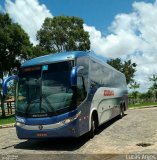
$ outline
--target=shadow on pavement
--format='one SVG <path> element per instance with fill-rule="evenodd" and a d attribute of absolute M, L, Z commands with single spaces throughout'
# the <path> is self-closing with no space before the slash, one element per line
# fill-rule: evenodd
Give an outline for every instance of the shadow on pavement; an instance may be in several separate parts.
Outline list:
<path fill-rule="evenodd" d="M 95 134 L 99 135 L 97 134 L 99 134 L 104 130 L 110 126 L 117 121 L 120 120 L 118 116 L 105 123 L 98 127 Z M 124 114 L 124 117 L 128 115 L 126 114 Z"/>
<path fill-rule="evenodd" d="M 86 142 L 90 140 L 88 136 L 86 134 L 78 138 L 54 138 L 50 139 L 34 140 L 27 140 L 18 144 L 14 145 L 14 148 L 17 149 L 35 150 L 45 150 L 50 151 L 48 150 L 59 151 L 74 151 L 78 149 L 83 146 Z M 98 128 L 96 131 L 96 135 L 100 134 L 100 133 L 114 123 L 118 120 L 119 120 L 117 116 L 116 118 L 115 118 L 111 120 L 106 123 L 105 123 L 99 127 Z M 123 115 L 126 116 L 126 115 L 127 114 Z"/>
<path fill-rule="evenodd" d="M 86 135 L 82 136 L 78 138 L 54 138 L 50 139 L 36 140 L 28 140 L 24 142 L 22 142 L 14 146 L 14 148 L 19 149 L 36 150 L 45 150 L 49 151 L 47 150 L 60 151 L 73 151 L 78 149 L 86 143 L 89 139 Z"/>

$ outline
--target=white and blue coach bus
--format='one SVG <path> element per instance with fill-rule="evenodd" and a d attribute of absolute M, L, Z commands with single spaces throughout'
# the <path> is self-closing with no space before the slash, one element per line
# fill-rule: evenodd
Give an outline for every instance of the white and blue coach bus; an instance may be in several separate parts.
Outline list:
<path fill-rule="evenodd" d="M 78 137 L 88 132 L 88 133 L 92 138 L 94 135 L 95 128 L 117 116 L 122 117 L 127 107 L 127 86 L 124 74 L 118 71 L 109 65 L 102 59 L 90 52 L 76 51 L 71 52 L 67 52 L 55 54 L 51 54 L 26 61 L 20 69 L 17 76 L 12 76 L 5 79 L 3 83 L 3 91 L 5 95 L 7 92 L 7 84 L 10 80 L 15 79 L 17 80 L 16 93 L 16 129 L 18 138 L 23 139 L 62 137 Z"/>

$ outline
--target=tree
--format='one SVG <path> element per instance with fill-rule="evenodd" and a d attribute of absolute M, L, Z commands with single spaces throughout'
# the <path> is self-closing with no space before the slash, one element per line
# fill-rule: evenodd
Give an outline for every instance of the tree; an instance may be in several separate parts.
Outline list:
<path fill-rule="evenodd" d="M 62 16 L 57 16 L 59 17 L 50 18 L 46 18 L 43 24 L 41 29 L 37 32 L 37 40 L 39 40 L 39 46 L 43 49 L 48 52 L 59 52 L 77 50 L 89 50 L 90 48 L 90 43 L 89 36 L 88 32 L 84 31 L 83 26 L 83 20 L 80 18 L 76 17 Z"/>
<path fill-rule="evenodd" d="M 8 14 L 4 14 L 0 13 L 0 79 L 3 80 L 4 76 L 12 73 L 20 67 L 21 61 L 28 59 L 32 56 L 32 44 L 30 43 L 28 35 L 24 32 L 24 31 L 17 23 L 13 23 Z M 2 116 L 5 116 L 4 103 L 4 97 L 1 93 L 0 96 L 1 100 Z"/>
<path fill-rule="evenodd" d="M 154 73 L 152 76 L 152 77 L 149 78 L 149 80 L 153 82 L 153 86 L 152 84 L 151 88 L 154 92 L 155 96 L 155 101 L 157 101 L 157 77 Z"/>
<path fill-rule="evenodd" d="M 147 96 L 147 100 L 148 98 L 150 102 L 151 101 L 153 96 L 153 92 L 150 90 L 148 90 L 146 94 Z"/>
<path fill-rule="evenodd" d="M 132 89 L 134 90 L 132 91 L 136 91 L 140 86 L 140 84 L 135 81 L 134 81 L 131 83 L 129 88 Z"/>
<path fill-rule="evenodd" d="M 46 55 L 50 52 L 48 52 L 44 49 L 38 45 L 34 46 L 33 45 L 32 52 L 31 58 L 33 58 L 41 56 Z"/>
<path fill-rule="evenodd" d="M 147 93 L 139 93 L 138 98 L 139 96 L 140 101 L 144 102 L 142 101 L 148 101 L 148 97 Z"/>
<path fill-rule="evenodd" d="M 126 78 L 127 85 L 128 84 L 131 82 L 133 82 L 134 74 L 136 71 L 136 63 L 132 63 L 131 60 L 127 60 L 123 62 L 122 61 L 120 58 L 115 58 L 117 59 L 111 59 L 107 61 L 107 63 L 121 72 L 125 74 Z"/>
<path fill-rule="evenodd" d="M 134 103 L 135 103 L 137 98 L 138 92 L 137 90 L 140 86 L 140 84 L 135 81 L 134 81 L 130 84 L 129 88 L 133 90 L 132 92 L 133 102 Z"/>

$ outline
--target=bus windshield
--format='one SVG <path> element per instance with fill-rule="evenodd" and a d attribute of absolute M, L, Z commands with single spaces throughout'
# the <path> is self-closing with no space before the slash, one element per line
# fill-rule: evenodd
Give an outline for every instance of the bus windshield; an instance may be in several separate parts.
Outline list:
<path fill-rule="evenodd" d="M 26 68 L 22 68 L 19 73 L 19 79 L 17 93 L 17 105 L 16 114 L 20 116 L 31 117 L 43 117 L 57 114 L 66 112 L 72 110 L 75 106 L 74 101 L 75 103 L 74 96 L 74 89 L 71 87 L 70 82 L 70 78 L 71 70 L 73 66 L 73 61 L 64 61 L 66 62 L 62 62 L 56 63 L 40 66 Z"/>

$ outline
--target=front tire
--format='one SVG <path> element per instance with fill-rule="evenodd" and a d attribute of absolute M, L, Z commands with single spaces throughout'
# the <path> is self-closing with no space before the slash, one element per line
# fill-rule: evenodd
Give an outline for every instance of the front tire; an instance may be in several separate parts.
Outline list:
<path fill-rule="evenodd" d="M 88 134 L 89 137 L 92 138 L 94 137 L 95 133 L 96 123 L 94 119 L 93 120 L 93 116 L 92 115 L 91 122 L 91 129 Z"/>

